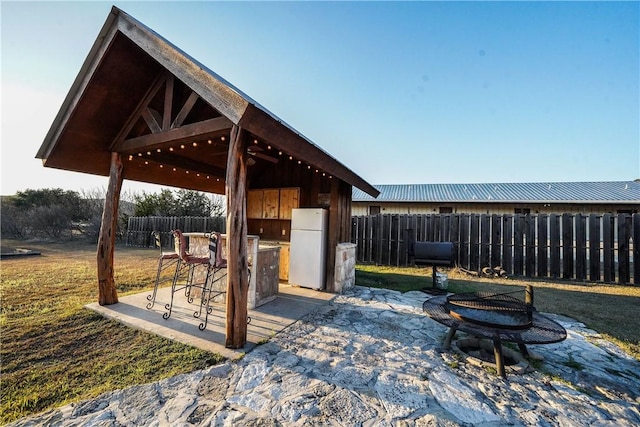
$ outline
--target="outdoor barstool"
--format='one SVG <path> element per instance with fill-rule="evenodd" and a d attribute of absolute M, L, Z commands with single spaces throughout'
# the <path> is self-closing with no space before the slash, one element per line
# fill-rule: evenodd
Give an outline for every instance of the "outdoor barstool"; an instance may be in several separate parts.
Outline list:
<path fill-rule="evenodd" d="M 158 258 L 158 262 L 157 273 L 152 294 L 148 295 L 147 299 L 149 302 L 145 308 L 149 309 L 153 308 L 156 298 L 158 287 L 160 284 L 171 279 L 168 278 L 162 278 L 162 273 L 171 267 L 175 267 L 174 274 L 170 277 L 173 281 L 179 269 L 181 260 L 178 253 L 174 252 L 165 252 L 162 250 L 161 235 L 159 231 L 153 231 L 151 234 L 153 238 L 154 244 L 160 250 L 160 254 Z"/>
<path fill-rule="evenodd" d="M 208 316 L 213 310 L 210 304 L 212 300 L 221 295 L 226 295 L 226 290 L 214 289 L 215 284 L 226 277 L 227 260 L 222 256 L 221 233 L 217 232 L 212 232 L 205 234 L 209 239 L 209 265 L 205 281 L 205 285 L 202 291 L 200 309 L 198 312 L 194 313 L 194 317 L 200 317 L 204 306 L 205 312 L 205 319 L 199 326 L 199 330 L 204 330 L 208 322 Z"/>
<path fill-rule="evenodd" d="M 200 257 L 191 255 L 187 250 L 186 238 L 180 230 L 177 229 L 172 232 L 174 236 L 175 250 L 179 257 L 180 262 L 173 280 L 171 292 L 171 299 L 169 303 L 165 305 L 166 312 L 163 314 L 163 318 L 167 319 L 171 316 L 174 298 L 175 293 L 183 289 L 185 290 L 185 296 L 190 304 L 193 302 L 193 293 L 194 288 L 199 288 L 204 296 L 210 269 L 210 261 L 209 257 Z M 200 266 L 206 269 L 205 281 L 199 283 L 194 283 L 195 269 Z M 200 309 L 194 313 L 194 317 L 199 317 L 202 307 L 202 298 L 201 300 Z M 183 284 L 178 283 L 185 279 Z"/>

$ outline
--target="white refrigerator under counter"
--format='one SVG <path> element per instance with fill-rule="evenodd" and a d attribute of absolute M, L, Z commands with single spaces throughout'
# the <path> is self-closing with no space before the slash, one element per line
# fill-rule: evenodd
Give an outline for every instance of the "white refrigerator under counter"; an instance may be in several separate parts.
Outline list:
<path fill-rule="evenodd" d="M 328 210 L 317 208 L 309 208 L 305 209 L 293 209 L 291 223 L 289 278 L 289 284 L 316 289 L 324 289 L 325 275 L 326 246 L 328 214 Z"/>

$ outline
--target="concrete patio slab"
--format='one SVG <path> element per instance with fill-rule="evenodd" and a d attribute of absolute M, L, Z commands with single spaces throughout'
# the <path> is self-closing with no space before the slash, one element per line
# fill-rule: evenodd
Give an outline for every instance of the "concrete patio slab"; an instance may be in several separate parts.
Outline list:
<path fill-rule="evenodd" d="M 198 307 L 197 300 L 192 304 L 188 303 L 183 292 L 176 292 L 171 317 L 165 320 L 162 315 L 168 311 L 164 307 L 170 300 L 170 287 L 159 288 L 155 304 L 151 309 L 147 309 L 149 291 L 120 297 L 117 304 L 101 306 L 97 303 L 88 304 L 86 307 L 107 317 L 118 321 L 126 325 L 146 331 L 172 340 L 208 351 L 218 353 L 227 358 L 234 359 L 249 351 L 260 342 L 270 338 L 309 313 L 336 297 L 337 295 L 316 290 L 292 286 L 280 283 L 279 292 L 274 300 L 249 311 L 250 321 L 247 332 L 247 343 L 242 349 L 234 350 L 225 348 L 226 315 L 224 303 L 212 304 L 213 312 L 209 315 L 208 324 L 203 332 L 197 327 L 202 323 L 202 319 L 194 317 L 194 313 Z"/>

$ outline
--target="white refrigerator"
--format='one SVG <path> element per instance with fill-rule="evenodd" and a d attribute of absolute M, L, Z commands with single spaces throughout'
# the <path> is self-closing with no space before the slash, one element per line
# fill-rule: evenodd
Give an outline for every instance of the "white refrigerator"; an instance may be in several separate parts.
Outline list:
<path fill-rule="evenodd" d="M 325 260 L 326 236 L 328 217 L 328 211 L 320 208 L 292 209 L 290 248 L 289 284 L 316 289 L 323 289 L 325 278 Z"/>

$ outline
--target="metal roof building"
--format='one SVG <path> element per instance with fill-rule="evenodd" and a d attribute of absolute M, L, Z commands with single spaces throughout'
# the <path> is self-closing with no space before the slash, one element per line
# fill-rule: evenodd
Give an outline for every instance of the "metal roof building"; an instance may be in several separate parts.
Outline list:
<path fill-rule="evenodd" d="M 553 212 L 600 213 L 637 212 L 640 206 L 640 181 L 617 181 L 613 182 L 561 182 L 515 183 L 435 184 L 374 185 L 381 192 L 378 197 L 374 198 L 355 188 L 352 195 L 352 205 L 353 215 L 364 215 L 378 213 L 397 213 L 402 214 L 467 212 L 468 213 L 524 213 Z"/>

